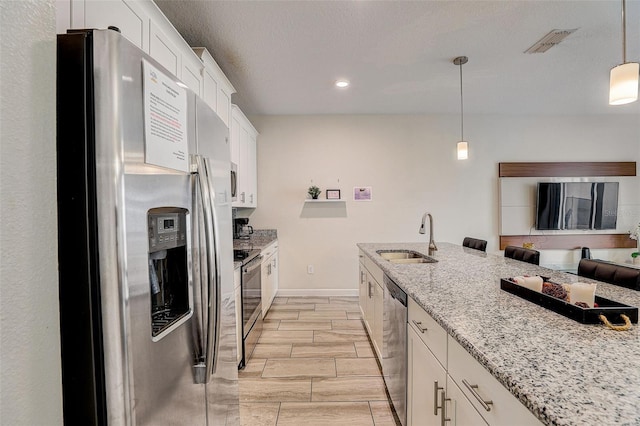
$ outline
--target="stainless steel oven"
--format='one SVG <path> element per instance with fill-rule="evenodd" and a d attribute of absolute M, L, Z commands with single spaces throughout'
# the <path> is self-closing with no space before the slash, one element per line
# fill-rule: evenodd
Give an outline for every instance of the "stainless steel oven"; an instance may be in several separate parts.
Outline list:
<path fill-rule="evenodd" d="M 240 365 L 241 368 L 245 366 L 249 360 L 257 343 L 262 331 L 262 311 L 261 288 L 261 266 L 263 255 L 257 255 L 242 266 L 242 279 L 241 283 L 242 293 L 243 342 L 243 356 Z"/>

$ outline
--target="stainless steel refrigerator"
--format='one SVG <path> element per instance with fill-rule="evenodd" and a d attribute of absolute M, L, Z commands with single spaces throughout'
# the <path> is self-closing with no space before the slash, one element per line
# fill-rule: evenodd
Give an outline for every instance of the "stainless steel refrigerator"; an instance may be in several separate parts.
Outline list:
<path fill-rule="evenodd" d="M 165 69 L 114 30 L 82 30 L 58 36 L 57 65 L 57 153 L 60 309 L 64 421 L 70 425 L 230 425 L 239 423 L 230 180 L 230 158 L 228 128 L 205 103 Z"/>

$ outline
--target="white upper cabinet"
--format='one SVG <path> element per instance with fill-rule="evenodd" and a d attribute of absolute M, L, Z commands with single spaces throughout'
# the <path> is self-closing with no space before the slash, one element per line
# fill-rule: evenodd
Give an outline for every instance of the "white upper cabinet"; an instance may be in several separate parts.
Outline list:
<path fill-rule="evenodd" d="M 181 53 L 179 49 L 166 34 L 161 30 L 157 24 L 151 21 L 149 27 L 149 55 L 155 59 L 170 72 L 175 76 L 179 76 L 179 71 L 181 71 Z"/>
<path fill-rule="evenodd" d="M 257 208 L 257 139 L 258 133 L 251 123 L 237 106 L 232 104 L 230 133 L 231 145 L 231 161 L 237 164 L 238 178 L 237 200 L 232 203 L 233 207 Z"/>
<path fill-rule="evenodd" d="M 148 23 L 149 19 L 144 3 L 139 1 L 125 0 L 102 1 L 98 0 L 58 0 L 56 4 L 57 22 L 56 27 L 58 33 L 65 33 L 69 29 L 91 28 L 104 29 L 113 26 L 118 27 L 122 35 L 144 51 L 148 51 Z"/>
<path fill-rule="evenodd" d="M 231 95 L 236 91 L 206 48 L 196 47 L 193 50 L 203 63 L 204 67 L 202 78 L 203 82 L 203 98 L 208 105 L 218 114 L 228 127 L 231 127 Z"/>
<path fill-rule="evenodd" d="M 181 80 L 195 93 L 202 97 L 203 93 L 203 82 L 202 78 L 203 70 L 203 65 L 196 55 L 184 55 L 182 58 Z"/>
<path fill-rule="evenodd" d="M 226 125 L 230 126 L 231 108 L 231 95 L 236 91 L 213 58 L 205 48 L 191 48 L 152 0 L 57 0 L 56 5 L 57 33 L 64 33 L 69 29 L 90 28 L 105 29 L 111 26 L 117 27 L 124 36 L 156 60 L 194 92 L 204 99 L 207 104 L 218 114 Z"/>

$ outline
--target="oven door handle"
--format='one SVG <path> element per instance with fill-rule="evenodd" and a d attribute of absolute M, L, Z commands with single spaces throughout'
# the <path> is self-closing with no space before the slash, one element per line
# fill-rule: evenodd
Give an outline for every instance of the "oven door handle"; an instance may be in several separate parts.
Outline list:
<path fill-rule="evenodd" d="M 256 269 L 261 267 L 261 264 L 264 256 L 262 255 L 258 255 L 243 267 L 243 272 L 246 274 L 253 272 Z"/>

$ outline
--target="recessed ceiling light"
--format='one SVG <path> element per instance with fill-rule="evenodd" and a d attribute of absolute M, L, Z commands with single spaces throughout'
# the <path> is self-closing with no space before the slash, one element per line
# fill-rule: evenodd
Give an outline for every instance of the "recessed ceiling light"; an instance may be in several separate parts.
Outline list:
<path fill-rule="evenodd" d="M 345 88 L 349 86 L 350 84 L 351 83 L 347 80 L 341 79 L 342 80 L 337 80 L 335 83 L 336 87 L 341 88 Z"/>

